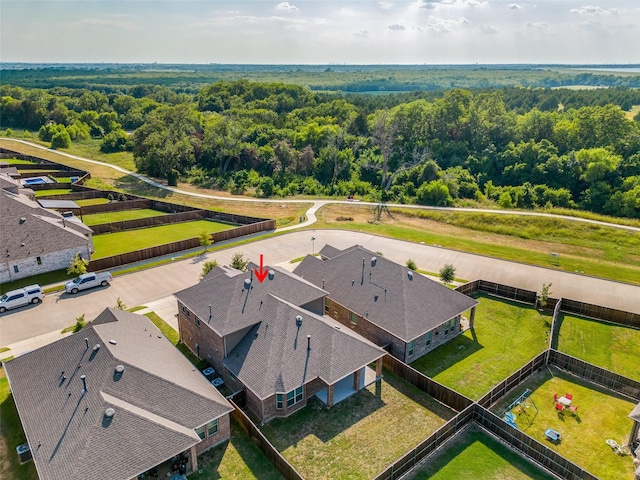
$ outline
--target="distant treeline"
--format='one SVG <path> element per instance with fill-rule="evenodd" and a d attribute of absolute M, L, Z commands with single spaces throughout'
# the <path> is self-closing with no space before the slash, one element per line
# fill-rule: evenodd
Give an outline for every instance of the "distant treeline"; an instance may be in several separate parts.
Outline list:
<path fill-rule="evenodd" d="M 123 87 L 121 92 L 56 87 L 45 90 L 1 85 L 0 122 L 7 135 L 15 135 L 14 129 L 38 130 L 38 136 L 56 148 L 67 148 L 73 140 L 99 139 L 103 153 L 131 150 L 138 171 L 175 182 L 180 178 L 201 186 L 221 188 L 236 193 L 251 192 L 259 196 L 320 195 L 353 195 L 374 200 L 435 205 L 494 203 L 504 208 L 566 207 L 579 208 L 606 214 L 640 218 L 640 113 L 631 120 L 620 106 L 640 105 L 639 90 L 619 87 L 588 90 L 514 88 L 441 91 L 369 96 L 319 93 L 294 83 L 237 81 L 218 81 L 191 93 L 174 88 L 147 84 Z"/>

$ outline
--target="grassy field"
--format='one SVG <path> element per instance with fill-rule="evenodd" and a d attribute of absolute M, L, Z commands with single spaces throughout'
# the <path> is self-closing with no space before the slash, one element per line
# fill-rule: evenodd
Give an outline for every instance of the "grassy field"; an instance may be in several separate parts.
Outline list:
<path fill-rule="evenodd" d="M 5 163 L 7 163 L 11 165 L 33 165 L 36 163 L 35 162 L 28 160 L 19 159 L 15 158 L 4 158 L 6 159 L 1 159 L 0 162 Z"/>
<path fill-rule="evenodd" d="M 640 382 L 640 330 L 598 321 L 581 317 L 564 314 L 560 317 L 561 325 L 559 333 L 558 350 L 596 365 L 634 379 Z"/>
<path fill-rule="evenodd" d="M 23 465 L 19 464 L 18 457 L 16 453 L 16 447 L 26 441 L 26 440 L 13 398 L 10 391 L 8 380 L 6 376 L 4 368 L 0 366 L 0 478 L 10 480 L 37 480 L 38 476 L 33 462 L 29 462 Z"/>
<path fill-rule="evenodd" d="M 603 480 L 616 480 L 633 477 L 632 457 L 616 455 L 604 441 L 611 438 L 620 445 L 628 439 L 633 421 L 627 417 L 636 404 L 627 399 L 616 396 L 605 390 L 553 369 L 546 369 L 534 376 L 514 392 L 498 403 L 492 410 L 499 415 L 526 387 L 532 390 L 531 398 L 538 410 L 537 416 L 531 413 L 536 411 L 530 406 L 527 414 L 521 414 L 516 417 L 516 423 L 521 430 Z M 560 396 L 570 392 L 573 396 L 572 404 L 578 407 L 577 415 L 557 413 L 553 399 L 554 393 Z M 552 443 L 543 435 L 547 428 L 552 428 L 561 433 L 563 439 L 557 444 Z"/>
<path fill-rule="evenodd" d="M 454 415 L 452 411 L 421 391 L 403 381 L 389 371 L 384 371 L 380 398 L 376 393 L 375 383 L 328 409 L 315 398 L 310 399 L 307 407 L 284 419 L 275 419 L 262 427 L 262 431 L 276 447 L 306 479 L 359 479 L 372 478 L 438 428 Z"/>
<path fill-rule="evenodd" d="M 231 426 L 231 436 L 230 440 L 204 453 L 199 459 L 199 472 L 189 476 L 189 480 L 210 480 L 214 479 L 227 480 L 277 480 L 283 478 L 275 468 L 264 456 L 242 428 L 232 417 Z"/>
<path fill-rule="evenodd" d="M 484 480 L 552 480 L 553 477 L 545 473 L 487 434 L 480 431 L 467 431 L 448 444 L 442 452 L 431 458 L 425 466 L 416 470 L 414 474 L 408 476 L 406 480 L 459 480 L 463 479 Z"/>
<path fill-rule="evenodd" d="M 62 189 L 42 190 L 35 191 L 35 196 L 39 198 L 39 197 L 43 197 L 55 195 L 65 195 L 71 193 L 73 190 L 69 188 L 64 189 L 60 188 Z"/>
<path fill-rule="evenodd" d="M 137 209 L 133 210 L 129 210 L 83 215 L 82 219 L 85 224 L 90 226 L 121 221 L 132 220 L 167 215 L 166 213 L 157 210 L 149 209 Z"/>
<path fill-rule="evenodd" d="M 105 204 L 109 203 L 109 200 L 106 198 L 94 198 L 92 199 L 74 200 L 77 205 L 82 206 L 98 205 Z"/>
<path fill-rule="evenodd" d="M 640 284 L 640 235 L 636 232 L 554 218 L 507 215 L 485 214 L 478 212 L 435 212 L 425 211 L 405 213 L 401 211 L 393 212 L 393 218 L 383 217 L 381 224 L 372 224 L 372 208 L 365 206 L 340 204 L 323 206 L 318 213 L 319 221 L 312 228 L 327 228 L 352 230 L 427 244 L 560 270 L 574 272 L 636 284 Z M 555 265 L 549 262 L 549 252 L 559 253 L 559 264 Z M 354 221 L 337 221 L 338 217 L 351 217 Z"/>
<path fill-rule="evenodd" d="M 544 350 L 548 344 L 548 336 L 550 332 L 551 315 L 543 314 L 529 306 L 481 295 L 477 298 L 480 303 L 476 308 L 474 330 L 467 331 L 412 363 L 413 367 L 439 382 L 473 399 L 478 399 L 492 387 Z"/>
<path fill-rule="evenodd" d="M 163 244 L 198 237 L 199 233 L 206 230 L 209 234 L 234 228 L 228 224 L 205 220 L 196 221 L 139 229 L 128 231 L 93 236 L 95 252 L 91 259 L 97 259 Z"/>

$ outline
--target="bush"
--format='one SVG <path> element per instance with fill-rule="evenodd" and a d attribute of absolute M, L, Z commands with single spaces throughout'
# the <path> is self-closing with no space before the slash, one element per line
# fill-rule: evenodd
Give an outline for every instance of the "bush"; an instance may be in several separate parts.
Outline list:
<path fill-rule="evenodd" d="M 64 129 L 53 135 L 51 139 L 51 148 L 54 149 L 65 148 L 69 148 L 71 144 L 71 139 L 69 134 L 66 129 Z"/>
<path fill-rule="evenodd" d="M 415 271 L 417 270 L 417 266 L 415 262 L 411 259 L 408 259 L 406 263 L 406 267 L 413 271 Z"/>

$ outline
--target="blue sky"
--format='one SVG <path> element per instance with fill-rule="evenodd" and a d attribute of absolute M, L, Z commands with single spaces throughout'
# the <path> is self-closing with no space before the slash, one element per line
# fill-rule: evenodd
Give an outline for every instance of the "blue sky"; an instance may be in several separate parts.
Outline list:
<path fill-rule="evenodd" d="M 581 1 L 567 0 L 496 1 L 492 0 L 425 0 L 405 1 L 301 0 L 277 1 L 175 0 L 171 1 L 141 0 L 0 0 L 0 60 L 4 62 L 243 63 L 280 63 L 323 64 L 330 63 L 373 64 L 560 63 L 640 63 L 640 0 Z"/>

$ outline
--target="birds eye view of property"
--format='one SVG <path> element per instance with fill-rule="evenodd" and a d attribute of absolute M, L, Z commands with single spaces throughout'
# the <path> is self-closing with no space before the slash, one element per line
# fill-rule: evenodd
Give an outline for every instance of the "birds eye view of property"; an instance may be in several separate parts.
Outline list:
<path fill-rule="evenodd" d="M 640 3 L 632 1 L 393 0 L 389 1 L 151 0 L 0 0 L 0 480 L 427 480 L 640 480 Z"/>

